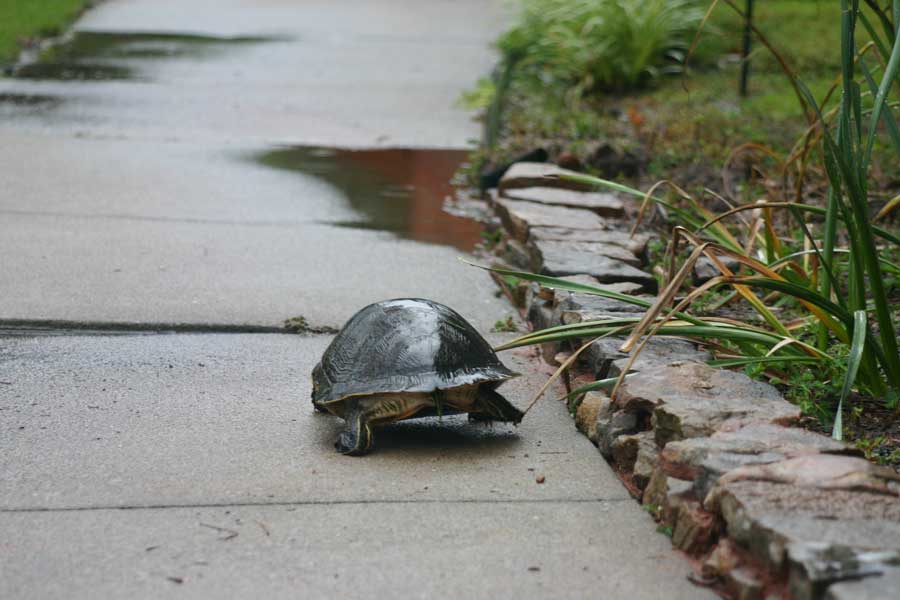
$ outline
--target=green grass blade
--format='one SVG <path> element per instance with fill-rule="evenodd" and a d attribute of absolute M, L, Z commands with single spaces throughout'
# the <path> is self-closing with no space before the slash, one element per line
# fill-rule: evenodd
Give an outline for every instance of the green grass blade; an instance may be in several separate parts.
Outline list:
<path fill-rule="evenodd" d="M 520 337 L 495 347 L 495 352 L 524 346 L 553 342 L 592 337 L 603 337 L 614 333 L 626 331 L 631 326 L 636 325 L 639 319 L 630 319 L 630 320 L 594 322 L 544 329 Z"/>
<path fill-rule="evenodd" d="M 842 341 L 848 344 L 849 340 L 848 331 L 852 325 L 850 315 L 845 309 L 822 296 L 817 291 L 789 282 L 763 277 L 742 277 L 735 280 L 740 284 L 767 289 L 791 296 L 803 301 L 819 309 L 813 313 Z M 836 322 L 834 316 L 842 323 Z"/>
<path fill-rule="evenodd" d="M 566 401 L 570 401 L 575 398 L 590 391 L 601 389 L 612 389 L 618 380 L 618 376 L 613 378 L 601 379 L 579 387 L 573 390 L 563 397 Z"/>
<path fill-rule="evenodd" d="M 663 326 L 653 335 L 690 338 L 700 341 L 712 339 L 722 339 L 737 343 L 757 344 L 768 349 L 789 338 L 760 329 L 708 323 L 704 325 L 690 325 L 676 324 Z M 612 325 L 605 321 L 579 324 L 578 328 L 567 326 L 545 329 L 516 339 L 499 346 L 497 351 L 548 342 L 563 341 L 605 335 L 616 329 L 621 329 L 622 324 Z M 783 346 L 782 351 L 790 355 L 804 354 L 818 356 L 826 356 L 816 349 L 794 339 L 795 343 Z"/>
<path fill-rule="evenodd" d="M 652 302 L 633 296 L 595 286 L 574 282 L 559 278 L 522 271 L 493 267 L 488 267 L 460 258 L 461 262 L 474 267 L 504 275 L 535 282 L 551 288 L 600 296 L 617 300 L 644 308 L 650 308 Z"/>
<path fill-rule="evenodd" d="M 823 235 L 821 259 L 824 273 L 820 274 L 820 293 L 823 298 L 831 298 L 834 281 L 834 252 L 837 234 L 837 225 L 839 209 L 834 185 L 829 185 L 827 190 L 825 220 Z M 827 345 L 827 326 L 821 322 L 818 336 L 820 349 L 824 350 Z M 842 308 L 846 308 L 844 298 L 838 294 L 838 300 Z"/>
<path fill-rule="evenodd" d="M 895 151 L 900 155 L 900 129 L 897 124 L 889 105 L 887 109 L 882 115 L 890 138 L 895 147 Z M 872 94 L 877 96 L 878 90 L 878 86 L 862 58 L 860 55 L 859 60 L 860 71 L 863 73 Z"/>
<path fill-rule="evenodd" d="M 789 253 L 772 262 L 765 266 L 773 268 L 797 258 L 808 255 L 817 254 L 816 250 L 806 250 Z M 900 273 L 900 264 L 893 262 L 885 257 L 879 256 L 878 259 L 884 269 L 896 273 Z M 846 255 L 851 251 L 844 249 L 834 249 L 833 254 Z"/>
<path fill-rule="evenodd" d="M 867 324 L 865 311 L 857 310 L 853 316 L 853 333 L 848 360 L 848 370 L 842 389 L 832 433 L 832 437 L 837 440 L 842 440 L 843 436 L 842 425 L 842 410 L 844 402 L 848 397 L 860 366 L 864 352 L 865 346 Z"/>
<path fill-rule="evenodd" d="M 787 362 L 794 363 L 817 363 L 822 361 L 821 357 L 805 356 L 764 356 L 760 357 L 748 357 L 721 359 L 712 360 L 707 362 L 712 366 L 727 368 L 739 366 L 741 367 L 746 366 L 764 364 L 774 364 Z"/>
<path fill-rule="evenodd" d="M 874 140 L 877 133 L 877 125 L 879 121 L 887 99 L 888 93 L 900 68 L 900 43 L 895 41 L 888 63 L 882 76 L 882 80 L 879 86 L 871 115 L 865 153 L 864 152 L 861 170 L 862 174 L 866 172 L 870 159 Z"/>
<path fill-rule="evenodd" d="M 868 18 L 865 13 L 861 11 L 859 14 L 859 19 L 868 33 L 870 37 L 875 44 L 880 54 L 881 54 L 885 61 L 887 61 L 890 54 L 880 34 L 875 29 L 871 22 Z"/>

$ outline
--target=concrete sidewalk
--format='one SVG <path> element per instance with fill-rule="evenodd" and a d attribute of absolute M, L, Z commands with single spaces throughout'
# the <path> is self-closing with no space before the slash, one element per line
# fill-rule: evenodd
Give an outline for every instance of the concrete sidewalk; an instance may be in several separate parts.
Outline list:
<path fill-rule="evenodd" d="M 336 226 L 359 217 L 346 196 L 319 177 L 270 168 L 253 157 L 287 145 L 464 148 L 479 128 L 455 103 L 458 94 L 493 66 L 489 45 L 508 17 L 499 2 L 379 0 L 289 2 L 285 0 L 108 0 L 82 18 L 70 63 L 53 66 L 55 75 L 0 79 L 0 103 L 0 281 L 0 574 L 0 598 L 310 597 L 495 598 L 711 598 L 687 582 L 688 567 L 623 488 L 591 444 L 573 430 L 564 406 L 547 398 L 518 427 L 473 425 L 458 417 L 403 422 L 376 434 L 376 452 L 364 458 L 342 457 L 331 448 L 341 420 L 312 412 L 309 374 L 331 337 L 272 334 L 134 334 L 133 325 L 174 324 L 205 328 L 276 327 L 286 318 L 302 314 L 313 325 L 338 326 L 367 302 L 401 296 L 424 296 L 449 304 L 484 331 L 513 311 L 494 291 L 486 274 L 457 262 L 458 250 L 398 238 L 389 233 Z M 527 375 L 500 388 L 512 401 L 523 407 L 546 375 L 528 350 L 504 353 L 504 362 Z M 103 336 L 37 329 L 10 330 L 10 322 L 61 323 L 119 326 Z"/>
<path fill-rule="evenodd" d="M 598 594 L 610 598 L 703 598 L 684 578 L 688 567 L 626 492 L 589 442 L 574 433 L 563 405 L 550 399 L 538 404 L 519 427 L 472 425 L 460 417 L 407 421 L 377 433 L 375 453 L 363 458 L 343 457 L 331 448 L 342 421 L 312 411 L 308 375 L 329 338 L 273 335 L 176 335 L 4 338 L 0 344 L 3 385 L 0 398 L 0 528 L 6 533 L 0 545 L 0 598 L 156 597 L 176 593 L 190 597 L 367 597 L 580 598 Z M 545 375 L 536 373 L 505 384 L 502 390 L 521 407 Z M 503 357 L 513 369 L 532 371 L 535 364 L 526 350 Z"/>

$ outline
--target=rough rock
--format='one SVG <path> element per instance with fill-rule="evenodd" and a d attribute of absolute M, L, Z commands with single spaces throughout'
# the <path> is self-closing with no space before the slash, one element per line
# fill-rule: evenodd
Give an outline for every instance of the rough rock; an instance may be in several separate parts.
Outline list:
<path fill-rule="evenodd" d="M 583 171 L 583 165 L 578 156 L 571 152 L 563 152 L 559 154 L 554 162 L 560 167 L 577 171 Z"/>
<path fill-rule="evenodd" d="M 697 474 L 693 481 L 695 491 L 699 497 L 705 498 L 718 482 L 723 475 L 735 469 L 750 465 L 765 464 L 781 460 L 784 456 L 771 452 L 766 452 L 758 454 L 744 454 L 721 452 L 712 454 L 701 459 L 697 467 Z"/>
<path fill-rule="evenodd" d="M 900 504 L 896 497 L 886 494 L 790 485 L 765 481 L 744 480 L 719 483 L 703 503 L 708 511 L 720 514 L 726 524 L 729 536 L 774 570 L 779 572 L 787 563 L 787 548 L 790 544 L 805 543 L 836 545 L 849 548 L 858 553 L 889 551 L 900 552 Z"/>
<path fill-rule="evenodd" d="M 561 256 L 568 254 L 579 255 L 599 256 L 617 260 L 634 267 L 641 267 L 642 261 L 628 250 L 620 246 L 599 242 L 552 241 L 542 240 L 532 240 L 529 244 L 531 267 L 537 271 L 542 268 L 546 260 L 553 261 L 556 256 L 556 262 L 561 262 Z"/>
<path fill-rule="evenodd" d="M 900 563 L 900 553 L 887 551 L 877 552 L 859 552 L 841 545 L 824 543 L 797 543 L 788 545 L 787 556 L 790 563 L 789 587 L 792 597 L 796 600 L 818 600 L 831 583 L 848 579 L 856 579 L 881 575 L 892 570 L 890 563 Z M 895 588 L 894 595 L 900 595 L 900 588 Z"/>
<path fill-rule="evenodd" d="M 772 455 L 780 457 L 776 460 L 801 455 L 819 453 L 846 453 L 852 451 L 846 444 L 803 429 L 763 423 L 757 423 L 744 426 L 731 431 L 717 431 L 709 437 L 695 438 L 672 442 L 666 446 L 662 454 L 662 466 L 668 474 L 684 479 L 696 479 L 702 461 L 711 455 L 719 453 L 739 455 Z"/>
<path fill-rule="evenodd" d="M 683 499 L 694 498 L 692 482 L 669 477 L 663 471 L 657 467 L 653 472 L 643 493 L 642 504 L 649 507 L 654 507 L 657 518 L 669 523 L 674 522 L 678 506 Z"/>
<path fill-rule="evenodd" d="M 507 198 L 545 204 L 590 210 L 602 216 L 617 217 L 623 217 L 625 213 L 624 203 L 613 194 L 594 192 L 586 192 L 550 187 L 529 187 L 527 188 L 518 188 L 506 189 L 503 194 Z"/>
<path fill-rule="evenodd" d="M 592 313 L 600 315 L 612 313 L 638 313 L 643 314 L 644 310 L 642 306 L 621 300 L 590 294 L 569 292 L 558 299 L 558 304 L 563 311 L 579 311 L 588 315 Z M 652 303 L 653 297 L 641 294 L 638 298 Z M 608 289 L 608 285 L 603 287 Z"/>
<path fill-rule="evenodd" d="M 587 275 L 580 274 L 578 275 L 567 276 L 560 278 L 568 282 L 583 285 L 595 287 L 599 287 L 600 283 L 597 279 Z M 541 290 L 548 290 L 551 296 L 550 301 L 558 302 L 560 298 L 573 293 L 566 290 L 560 290 L 556 288 L 541 286 Z"/>
<path fill-rule="evenodd" d="M 637 233 L 633 236 L 628 232 L 616 228 L 615 222 L 607 222 L 605 227 L 601 229 L 573 229 L 562 227 L 540 226 L 531 226 L 530 231 L 530 240 L 591 242 L 603 243 L 620 246 L 627 249 L 634 255 L 642 258 L 646 258 L 646 251 L 650 236 L 646 234 Z"/>
<path fill-rule="evenodd" d="M 521 162 L 534 162 L 539 163 L 546 162 L 549 156 L 546 150 L 542 148 L 537 148 L 517 156 L 514 160 L 502 164 L 490 163 L 484 166 L 481 171 L 479 178 L 479 189 L 484 190 L 497 187 L 502 176 L 515 164 Z"/>
<path fill-rule="evenodd" d="M 522 269 L 531 269 L 531 253 L 528 247 L 524 244 L 515 239 L 507 238 L 498 248 L 498 254 L 503 261 L 509 265 Z"/>
<path fill-rule="evenodd" d="M 707 352 L 696 348 L 691 342 L 674 338 L 657 336 L 651 339 L 644 347 L 631 367 L 632 371 L 643 371 L 677 362 L 690 361 L 704 362 L 712 357 Z M 600 379 L 619 376 L 628 363 L 630 355 L 619 351 L 619 348 L 626 339 L 621 337 L 609 337 L 596 340 L 586 352 L 586 357 L 596 377 Z M 565 320 L 565 310 L 561 316 Z"/>
<path fill-rule="evenodd" d="M 788 484 L 801 487 L 814 487 L 826 489 L 860 490 L 900 497 L 900 474 L 890 468 L 875 465 L 862 458 L 855 457 L 824 454 L 810 454 L 761 465 L 750 465 L 731 470 L 719 480 L 723 483 L 746 480 L 754 480 Z"/>
<path fill-rule="evenodd" d="M 655 292 L 657 283 L 653 276 L 617 258 L 611 258 L 605 254 L 615 253 L 606 249 L 618 247 L 605 245 L 605 250 L 599 246 L 582 245 L 564 242 L 536 242 L 540 264 L 533 263 L 534 269 L 546 275 L 557 276 L 584 274 L 592 276 L 602 283 L 613 283 L 627 281 L 640 284 L 645 291 Z"/>
<path fill-rule="evenodd" d="M 569 294 L 563 297 L 556 303 L 562 324 L 570 324 L 596 320 L 616 318 L 639 318 L 644 314 L 640 306 L 621 301 L 598 296 L 583 294 Z"/>
<path fill-rule="evenodd" d="M 729 593 L 731 598 L 735 600 L 763 600 L 764 587 L 763 583 L 752 570 L 745 568 L 737 568 L 729 572 L 723 577 L 725 586 Z"/>
<path fill-rule="evenodd" d="M 699 285 L 722 273 L 715 266 L 710 259 L 702 255 L 694 265 L 692 277 L 694 285 Z M 727 268 L 733 272 L 737 271 L 741 265 L 738 261 L 723 256 L 718 258 Z"/>
<path fill-rule="evenodd" d="M 601 143 L 591 154 L 588 159 L 590 166 L 600 172 L 605 178 L 610 179 L 620 176 L 631 177 L 637 176 L 648 159 L 645 153 L 637 149 L 629 150 L 616 147 L 608 143 Z"/>
<path fill-rule="evenodd" d="M 845 453 L 856 452 L 844 444 L 827 437 L 801 429 L 768 424 L 751 424 L 732 431 L 719 431 L 708 437 L 702 437 L 670 442 L 661 453 L 660 464 L 667 474 L 694 482 L 699 497 L 705 497 L 722 475 L 741 466 L 778 462 L 788 457 L 816 453 Z"/>
<path fill-rule="evenodd" d="M 723 538 L 718 543 L 703 563 L 701 569 L 702 574 L 705 578 L 710 579 L 723 576 L 738 567 L 743 563 L 742 551 L 733 541 L 728 538 Z"/>
<path fill-rule="evenodd" d="M 653 434 L 650 430 L 634 434 L 626 435 L 622 435 L 615 439 L 611 446 L 612 458 L 616 465 L 624 471 L 631 472 L 635 467 L 639 452 L 643 446 L 650 448 L 650 452 L 658 452 L 653 441 Z"/>
<path fill-rule="evenodd" d="M 624 294 L 633 294 L 637 292 L 641 289 L 641 285 L 628 282 L 609 284 L 602 284 L 595 278 L 588 275 L 581 274 L 561 277 L 558 278 L 566 281 L 603 289 Z M 593 298 L 598 296 L 585 293 L 579 293 L 535 283 L 536 294 L 543 300 L 555 306 L 561 302 L 571 297 L 588 298 Z"/>
<path fill-rule="evenodd" d="M 661 469 L 657 468 L 654 472 L 643 493 L 641 502 L 644 507 L 651 508 L 656 512 L 662 506 L 669 488 L 669 479 L 665 473 Z M 687 483 L 692 487 L 691 482 Z"/>
<path fill-rule="evenodd" d="M 652 425 L 656 433 L 657 446 L 662 447 L 670 441 L 711 435 L 727 422 L 791 424 L 800 418 L 800 410 L 784 400 L 775 388 L 767 384 L 753 380 L 745 374 L 718 369 L 696 362 L 683 362 L 648 369 L 625 381 L 618 391 L 615 400 L 619 407 L 629 412 L 653 411 Z"/>
<path fill-rule="evenodd" d="M 554 310 L 541 301 L 531 302 L 528 308 L 527 318 L 534 331 L 545 329 L 556 325 Z M 549 364 L 553 365 L 554 358 L 560 350 L 560 344 L 557 342 L 546 342 L 539 345 L 543 359 Z"/>
<path fill-rule="evenodd" d="M 696 555 L 707 551 L 717 538 L 718 532 L 717 521 L 715 515 L 706 511 L 698 500 L 683 500 L 678 508 L 673 529 L 672 542 L 676 547 L 692 555 Z"/>
<path fill-rule="evenodd" d="M 632 434 L 638 432 L 639 419 L 637 414 L 623 411 L 617 411 L 604 415 L 598 416 L 596 430 L 598 447 L 603 455 L 609 459 L 612 455 L 612 445 L 619 436 Z"/>
<path fill-rule="evenodd" d="M 528 320 L 532 325 L 535 331 L 548 328 L 554 326 L 554 309 L 545 303 L 540 301 L 533 301 L 529 307 L 528 316 Z"/>
<path fill-rule="evenodd" d="M 881 576 L 867 577 L 861 580 L 842 582 L 830 586 L 825 594 L 825 600 L 886 600 L 896 598 L 897 592 L 900 588 L 900 568 L 893 568 L 885 571 Z"/>
<path fill-rule="evenodd" d="M 636 488 L 644 491 L 657 466 L 659 457 L 659 450 L 653 440 L 653 436 L 651 435 L 640 441 L 637 456 L 632 470 L 631 479 Z"/>
<path fill-rule="evenodd" d="M 639 295 L 642 289 L 642 285 L 632 282 L 618 282 L 614 283 L 606 283 L 599 286 L 606 290 L 627 295 Z"/>
<path fill-rule="evenodd" d="M 593 442 L 597 443 L 597 425 L 598 417 L 604 409 L 608 412 L 611 401 L 607 396 L 599 392 L 592 391 L 586 393 L 583 398 L 576 411 L 575 417 L 576 427 L 580 431 Z"/>
<path fill-rule="evenodd" d="M 529 242 L 531 228 L 544 226 L 561 227 L 572 230 L 598 230 L 609 227 L 609 221 L 588 210 L 546 205 L 498 197 L 494 199 L 494 207 L 504 226 L 511 236 L 523 243 Z"/>
<path fill-rule="evenodd" d="M 562 175 L 584 175 L 573 171 L 562 168 L 550 163 L 534 162 L 518 162 L 509 167 L 500 180 L 498 187 L 501 194 L 508 190 L 519 188 L 548 187 L 581 191 L 592 191 L 595 187 L 588 184 L 562 179 Z"/>

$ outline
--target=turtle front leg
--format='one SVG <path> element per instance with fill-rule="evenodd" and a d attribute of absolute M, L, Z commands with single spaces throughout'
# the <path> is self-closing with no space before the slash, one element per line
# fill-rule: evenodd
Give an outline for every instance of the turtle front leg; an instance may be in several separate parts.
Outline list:
<path fill-rule="evenodd" d="M 497 392 L 487 387 L 479 387 L 476 399 L 473 405 L 472 410 L 469 414 L 469 419 L 473 421 L 498 421 L 511 422 L 517 424 L 523 419 L 524 413 L 514 406 L 501 395 Z"/>
<path fill-rule="evenodd" d="M 360 456 L 368 453 L 371 448 L 373 440 L 372 428 L 369 422 L 370 415 L 365 412 L 356 404 L 345 412 L 344 417 L 348 428 L 340 434 L 335 444 L 337 451 L 345 455 Z"/>

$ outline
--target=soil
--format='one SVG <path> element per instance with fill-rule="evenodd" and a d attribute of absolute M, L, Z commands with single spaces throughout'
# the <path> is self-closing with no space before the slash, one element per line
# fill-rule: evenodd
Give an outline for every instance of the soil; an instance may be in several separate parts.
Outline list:
<path fill-rule="evenodd" d="M 861 450 L 867 459 L 874 463 L 893 467 L 900 471 L 900 413 L 895 409 L 889 409 L 882 401 L 858 395 L 848 404 L 854 408 L 845 411 L 843 432 L 845 441 Z M 806 417 L 800 422 L 804 428 L 831 436 L 831 429 L 816 418 Z"/>

